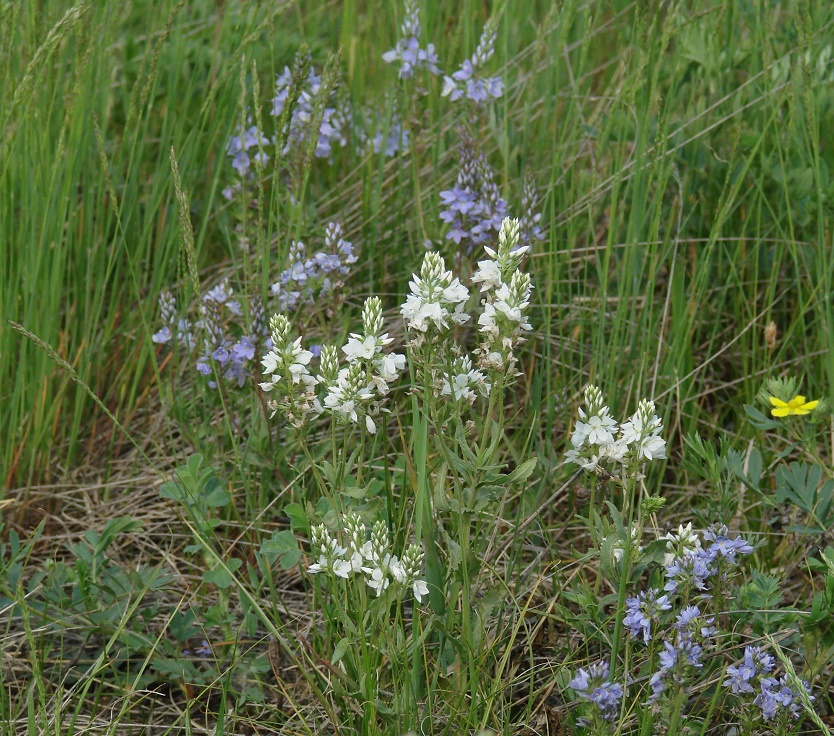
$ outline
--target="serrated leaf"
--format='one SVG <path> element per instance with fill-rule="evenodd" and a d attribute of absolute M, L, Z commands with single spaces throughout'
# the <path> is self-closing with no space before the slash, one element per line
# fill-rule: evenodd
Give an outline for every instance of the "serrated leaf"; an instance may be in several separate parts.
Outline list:
<path fill-rule="evenodd" d="M 476 494 L 473 511 L 478 512 L 482 510 L 491 503 L 495 501 L 498 497 L 506 492 L 505 486 L 489 485 L 479 487 Z"/>
<path fill-rule="evenodd" d="M 205 681 L 202 674 L 190 660 L 183 658 L 174 659 L 172 658 L 151 658 L 151 666 L 154 670 L 162 675 L 172 679 L 180 679 L 193 684 L 201 684 Z"/>

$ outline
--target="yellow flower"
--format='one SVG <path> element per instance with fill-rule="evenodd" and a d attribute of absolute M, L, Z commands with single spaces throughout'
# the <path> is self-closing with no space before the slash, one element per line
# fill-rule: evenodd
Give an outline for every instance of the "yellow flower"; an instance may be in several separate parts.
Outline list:
<path fill-rule="evenodd" d="M 775 397 L 770 397 L 770 402 L 773 407 L 771 414 L 775 417 L 784 417 L 792 415 L 806 415 L 818 406 L 819 400 L 807 402 L 804 396 L 798 395 L 787 403 Z"/>

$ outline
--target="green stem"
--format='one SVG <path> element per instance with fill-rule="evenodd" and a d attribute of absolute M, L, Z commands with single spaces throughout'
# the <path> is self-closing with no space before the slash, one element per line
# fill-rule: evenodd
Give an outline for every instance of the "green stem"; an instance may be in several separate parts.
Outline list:
<path fill-rule="evenodd" d="M 470 529 L 471 521 L 469 513 L 463 512 L 458 516 L 459 542 L 461 549 L 461 574 L 462 616 L 463 631 L 468 657 L 468 675 L 471 699 L 471 707 L 475 707 L 477 692 L 477 670 L 475 660 L 475 651 L 471 615 L 471 603 L 469 571 L 470 539 Z"/>
<path fill-rule="evenodd" d="M 611 681 L 615 681 L 619 672 L 618 657 L 622 636 L 623 618 L 631 565 L 631 537 L 633 506 L 633 497 L 635 482 L 635 472 L 629 472 L 624 498 L 624 510 L 628 516 L 625 520 L 625 530 L 624 551 L 621 563 L 621 572 L 619 584 L 615 625 L 612 643 Z"/>

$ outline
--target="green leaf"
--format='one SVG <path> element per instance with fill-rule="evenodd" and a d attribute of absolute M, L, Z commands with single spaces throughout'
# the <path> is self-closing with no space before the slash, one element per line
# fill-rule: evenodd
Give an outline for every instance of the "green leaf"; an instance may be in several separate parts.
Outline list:
<path fill-rule="evenodd" d="M 832 498 L 834 495 L 834 480 L 829 479 L 821 486 L 817 494 L 817 505 L 816 510 L 818 519 L 828 528 L 834 523 L 834 519 L 828 517 L 832 514 Z"/>
<path fill-rule="evenodd" d="M 821 560 L 828 568 L 832 576 L 834 576 L 834 547 L 828 546 L 825 550 L 821 555 Z"/>
<path fill-rule="evenodd" d="M 205 678 L 190 660 L 183 658 L 174 659 L 170 658 L 152 658 L 151 665 L 155 671 L 168 678 L 178 680 L 182 680 L 194 684 L 203 684 Z"/>
<path fill-rule="evenodd" d="M 657 539 L 648 543 L 642 550 L 640 554 L 641 558 L 646 562 L 651 561 L 659 564 L 662 562 L 665 556 L 667 548 L 665 539 Z"/>
<path fill-rule="evenodd" d="M 245 688 L 239 697 L 237 702 L 239 707 L 248 702 L 259 704 L 263 704 L 265 701 L 265 695 L 262 689 L 254 685 Z"/>
<path fill-rule="evenodd" d="M 439 470 L 436 475 L 436 480 L 433 486 L 433 492 L 434 506 L 437 511 L 444 512 L 450 510 L 452 506 L 446 492 L 446 481 L 448 473 L 448 467 L 446 463 L 442 463 Z M 459 511 L 457 503 L 454 510 Z"/>
<path fill-rule="evenodd" d="M 507 477 L 506 483 L 517 483 L 526 480 L 533 472 L 537 464 L 537 457 L 532 457 L 517 467 Z"/>
<path fill-rule="evenodd" d="M 817 489 L 821 476 L 821 470 L 819 466 L 793 462 L 788 467 L 780 466 L 777 470 L 776 476 L 777 490 L 777 499 L 784 503 L 790 501 L 809 514 L 813 514 Z"/>
<path fill-rule="evenodd" d="M 281 530 L 283 531 L 273 532 L 271 539 L 265 540 L 261 545 L 260 551 L 271 565 L 277 559 L 282 568 L 287 570 L 295 566 L 298 562 L 301 556 L 301 552 L 298 547 L 297 541 L 293 533 L 289 530 Z"/>
<path fill-rule="evenodd" d="M 337 644 L 334 650 L 331 660 L 331 664 L 336 664 L 342 659 L 349 649 L 351 642 L 349 638 L 342 638 Z"/>
<path fill-rule="evenodd" d="M 280 558 L 279 563 L 284 570 L 288 570 L 294 567 L 300 559 L 302 555 L 301 550 L 297 549 L 295 550 L 290 550 L 284 553 Z"/>
<path fill-rule="evenodd" d="M 118 518 L 109 520 L 102 531 L 100 536 L 97 541 L 93 546 L 97 554 L 102 554 L 106 549 L 115 539 L 120 534 L 129 531 L 141 530 L 142 526 L 142 522 L 129 516 L 124 516 Z"/>
<path fill-rule="evenodd" d="M 781 423 L 768 418 L 753 406 L 745 404 L 743 409 L 751 421 L 751 422 L 757 429 L 765 431 L 771 429 L 778 428 Z"/>
<path fill-rule="evenodd" d="M 397 716 L 397 719 L 402 715 L 390 705 L 385 703 L 382 700 L 376 699 L 374 701 L 374 706 L 377 711 L 383 715 L 388 716 Z"/>
<path fill-rule="evenodd" d="M 182 503 L 184 498 L 184 486 L 178 481 L 174 480 L 163 483 L 160 488 L 160 496 L 165 499 L 174 500 Z"/>
<path fill-rule="evenodd" d="M 450 572 L 455 572 L 458 568 L 462 560 L 462 550 L 460 545 L 455 541 L 449 535 L 445 530 L 442 530 L 442 535 L 447 548 L 449 557 L 447 565 Z"/>
<path fill-rule="evenodd" d="M 220 483 L 216 477 L 210 477 L 204 488 L 203 493 L 205 505 L 210 508 L 217 508 L 222 507 L 230 503 L 230 496 Z"/>
<path fill-rule="evenodd" d="M 289 519 L 292 530 L 309 531 L 309 521 L 303 507 L 297 503 L 290 503 L 282 509 L 284 513 Z"/>
<path fill-rule="evenodd" d="M 169 630 L 177 642 L 181 643 L 192 637 L 200 633 L 200 629 L 195 624 L 196 620 L 196 616 L 193 611 L 189 609 L 184 612 L 177 611 L 172 617 L 169 626 Z"/>
<path fill-rule="evenodd" d="M 199 470 L 203 460 L 203 456 L 198 453 L 193 455 L 187 460 L 185 469 L 195 478 L 199 477 Z M 183 471 L 183 468 L 179 469 Z"/>
<path fill-rule="evenodd" d="M 352 478 L 354 485 L 348 486 L 346 485 L 342 490 L 342 494 L 348 497 L 358 500 L 362 500 L 369 496 L 376 495 L 382 487 L 382 482 L 377 479 L 372 479 L 367 485 L 360 487 L 355 485 L 355 481 Z"/>
<path fill-rule="evenodd" d="M 204 572 L 202 578 L 205 582 L 214 584 L 219 588 L 224 589 L 230 587 L 233 582 L 232 573 L 241 567 L 242 561 L 236 558 L 232 558 L 227 561 L 225 565 L 219 565 L 215 568 Z"/>
<path fill-rule="evenodd" d="M 338 487 L 339 483 L 339 476 L 338 469 L 333 464 L 326 460 L 321 462 L 321 472 L 324 477 L 333 488 Z"/>
<path fill-rule="evenodd" d="M 620 538 L 625 543 L 630 543 L 630 532 L 626 532 L 622 516 L 620 512 L 614 504 L 610 501 L 606 501 L 612 520 Z"/>
<path fill-rule="evenodd" d="M 319 517 L 323 517 L 331 511 L 331 506 L 329 501 L 326 497 L 322 496 L 316 503 L 315 512 Z M 308 513 L 308 517 L 312 519 L 312 515 Z"/>
<path fill-rule="evenodd" d="M 205 582 L 214 584 L 221 589 L 225 589 L 231 586 L 233 581 L 232 577 L 228 571 L 224 568 L 220 567 L 212 570 L 204 571 L 202 578 Z"/>
<path fill-rule="evenodd" d="M 750 452 L 747 465 L 748 469 L 747 476 L 749 483 L 754 490 L 759 491 L 763 465 L 762 456 L 758 449 L 754 447 Z"/>
<path fill-rule="evenodd" d="M 467 477 L 473 468 L 474 463 L 469 462 L 459 457 L 453 453 L 449 452 L 444 455 L 448 460 L 454 471 L 460 476 Z M 439 445 L 442 440 L 438 440 Z"/>

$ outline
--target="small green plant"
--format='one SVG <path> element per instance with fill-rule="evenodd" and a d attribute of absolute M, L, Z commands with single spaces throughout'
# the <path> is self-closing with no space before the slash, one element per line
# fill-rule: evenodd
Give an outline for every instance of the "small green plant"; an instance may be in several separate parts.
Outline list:
<path fill-rule="evenodd" d="M 67 560 L 49 560 L 42 570 L 31 576 L 27 582 L 25 598 L 18 589 L 13 598 L 0 604 L 11 610 L 12 615 L 20 615 L 20 607 L 25 606 L 29 617 L 44 627 L 38 637 L 48 649 L 52 636 L 64 629 L 75 629 L 81 637 L 82 644 L 71 659 L 65 676 L 72 680 L 81 676 L 84 669 L 101 656 L 107 657 L 109 676 L 123 684 L 135 680 L 146 685 L 153 680 L 149 674 L 141 674 L 142 662 L 156 649 L 156 642 L 147 629 L 149 622 L 160 613 L 159 601 L 154 599 L 172 584 L 173 576 L 160 566 L 141 565 L 133 569 L 118 564 L 108 557 L 108 550 L 122 533 L 140 530 L 141 522 L 129 517 L 108 520 L 101 532 L 89 529 L 82 541 L 67 545 Z M 5 580 L 22 582 L 13 569 Z M 18 548 L 18 557 L 25 548 L 12 540 L 11 549 Z M 37 539 L 36 534 L 27 545 L 30 549 Z"/>

